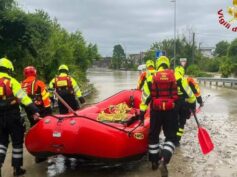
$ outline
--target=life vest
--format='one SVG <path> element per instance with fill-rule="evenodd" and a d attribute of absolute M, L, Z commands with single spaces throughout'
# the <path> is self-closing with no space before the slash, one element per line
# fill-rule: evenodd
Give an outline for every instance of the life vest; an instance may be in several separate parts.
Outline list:
<path fill-rule="evenodd" d="M 41 89 L 39 85 L 38 86 L 37 81 L 36 79 L 31 82 L 23 82 L 22 84 L 22 88 L 33 101 L 36 106 L 43 106 L 43 102 L 41 93 Z"/>
<path fill-rule="evenodd" d="M 0 79 L 0 107 L 8 106 L 13 105 L 17 103 L 16 99 L 13 94 L 11 86 L 10 79 L 8 78 L 3 77 L 1 78 Z"/>
<path fill-rule="evenodd" d="M 175 106 L 175 102 L 178 98 L 177 91 L 177 85 L 173 70 L 164 70 L 158 72 L 154 75 L 153 76 L 153 81 L 151 85 L 151 91 L 152 105 L 152 109 L 160 111 L 165 111 L 173 109 Z"/>
<path fill-rule="evenodd" d="M 55 88 L 57 92 L 61 95 L 68 94 L 74 94 L 74 90 L 73 90 L 71 78 L 68 76 L 59 76 L 55 78 Z"/>

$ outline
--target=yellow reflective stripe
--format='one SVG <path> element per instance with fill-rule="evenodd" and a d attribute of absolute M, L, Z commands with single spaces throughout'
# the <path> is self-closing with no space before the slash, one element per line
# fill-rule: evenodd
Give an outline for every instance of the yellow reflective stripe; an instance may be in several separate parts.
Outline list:
<path fill-rule="evenodd" d="M 21 100 L 21 102 L 22 104 L 26 106 L 27 106 L 32 103 L 32 100 L 27 96 L 25 97 Z"/>
<path fill-rule="evenodd" d="M 185 86 L 184 89 L 186 92 L 189 98 L 190 97 L 191 97 L 193 93 L 190 87 L 189 86 Z"/>
<path fill-rule="evenodd" d="M 152 81 L 153 75 L 149 75 L 146 80 L 147 82 L 151 82 Z"/>
<path fill-rule="evenodd" d="M 22 104 L 26 106 L 32 103 L 32 101 L 22 89 L 20 89 L 16 94 L 16 96 L 20 101 Z"/>
<path fill-rule="evenodd" d="M 34 91 L 35 83 L 35 79 L 32 83 L 31 92 L 32 95 L 34 95 Z"/>
<path fill-rule="evenodd" d="M 183 128 L 179 128 L 177 133 L 176 134 L 176 135 L 181 137 L 184 133 L 184 129 Z"/>
<path fill-rule="evenodd" d="M 140 110 L 142 111 L 146 111 L 148 107 L 146 104 L 141 103 L 140 106 Z"/>
<path fill-rule="evenodd" d="M 74 78 L 70 77 L 72 84 L 73 89 L 75 94 L 76 94 L 77 97 L 81 97 L 82 95 L 78 85 Z"/>
<path fill-rule="evenodd" d="M 150 94 L 148 89 L 147 91 L 147 87 L 145 87 L 142 93 L 144 97 L 146 97 L 147 98 Z"/>
<path fill-rule="evenodd" d="M 42 97 L 43 96 L 47 93 L 46 90 L 43 90 L 41 93 Z"/>
<path fill-rule="evenodd" d="M 74 91 L 75 92 L 76 92 L 80 90 L 78 86 L 79 85 L 76 85 L 73 87 Z"/>
<path fill-rule="evenodd" d="M 177 132 L 176 135 L 181 137 L 183 134 L 184 133 Z"/>
<path fill-rule="evenodd" d="M 145 103 L 147 98 L 147 97 L 142 94 L 142 102 Z"/>
<path fill-rule="evenodd" d="M 189 103 L 194 103 L 196 101 L 196 97 L 193 95 L 194 96 L 186 99 L 184 100 Z"/>
<path fill-rule="evenodd" d="M 28 95 L 21 89 L 16 93 L 16 97 L 21 100 L 22 99 L 26 96 Z"/>
<path fill-rule="evenodd" d="M 43 97 L 42 95 L 42 100 L 44 100 L 48 99 L 49 95 L 49 93 L 46 93 Z"/>
<path fill-rule="evenodd" d="M 200 91 L 200 89 L 196 84 L 195 88 L 198 94 Z"/>
<path fill-rule="evenodd" d="M 182 95 L 183 93 L 181 91 L 180 87 L 178 87 L 178 95 Z"/>
<path fill-rule="evenodd" d="M 54 88 L 55 78 L 51 80 L 49 84 L 49 88 L 52 89 Z"/>

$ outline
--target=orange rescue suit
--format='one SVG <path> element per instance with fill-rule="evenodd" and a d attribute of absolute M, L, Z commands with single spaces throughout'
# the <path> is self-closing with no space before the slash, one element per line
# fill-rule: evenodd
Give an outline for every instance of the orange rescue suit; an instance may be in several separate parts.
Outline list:
<path fill-rule="evenodd" d="M 35 76 L 29 76 L 23 81 L 21 85 L 23 89 L 27 93 L 29 97 L 31 97 L 36 106 L 41 106 L 46 108 L 50 107 L 51 101 L 49 97 L 49 93 L 46 90 L 46 85 L 41 80 L 37 80 Z"/>

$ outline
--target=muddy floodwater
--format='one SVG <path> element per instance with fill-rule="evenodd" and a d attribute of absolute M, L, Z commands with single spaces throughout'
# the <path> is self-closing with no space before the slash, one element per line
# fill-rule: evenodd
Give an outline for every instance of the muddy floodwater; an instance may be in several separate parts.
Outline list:
<path fill-rule="evenodd" d="M 209 133 L 215 145 L 215 149 L 208 155 L 202 155 L 198 142 L 197 131 L 197 127 L 192 116 L 187 122 L 184 135 L 181 141 L 181 146 L 177 148 L 171 162 L 168 167 L 170 177 L 237 177 L 237 90 L 232 90 L 227 88 L 205 87 L 201 84 L 202 94 L 204 98 L 205 104 L 200 113 L 197 114 L 201 124 Z M 160 177 L 159 171 L 151 171 L 150 163 L 147 161 L 147 157 L 145 157 L 139 161 L 126 164 L 119 164 L 111 166 L 89 164 L 81 162 L 77 162 L 73 159 L 65 162 L 65 158 L 61 156 L 51 159 L 52 163 L 44 162 L 39 164 L 35 164 L 33 156 L 31 156 L 25 149 L 24 154 L 24 166 L 27 170 L 25 177 L 47 177 L 51 176 L 66 177 L 147 177 Z M 100 101 L 108 97 L 121 90 L 135 88 L 138 76 L 138 72 L 126 71 L 114 71 L 102 69 L 92 69 L 88 71 L 88 78 L 94 85 L 98 92 L 91 99 L 87 100 L 87 103 L 92 103 Z M 11 158 L 11 150 L 9 147 L 7 158 L 3 167 L 2 172 L 3 177 L 12 177 Z M 205 96 L 210 95 L 209 98 Z M 72 165 L 65 165 L 69 163 Z"/>

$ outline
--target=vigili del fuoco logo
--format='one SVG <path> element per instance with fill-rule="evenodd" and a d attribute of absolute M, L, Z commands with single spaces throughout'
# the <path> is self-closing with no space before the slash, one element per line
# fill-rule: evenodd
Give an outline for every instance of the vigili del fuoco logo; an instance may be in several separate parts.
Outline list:
<path fill-rule="evenodd" d="M 237 0 L 233 0 L 233 5 L 227 8 L 227 11 L 230 17 L 227 17 L 230 19 L 226 19 L 228 18 L 224 16 L 224 10 L 222 9 L 218 10 L 219 22 L 222 25 L 227 29 L 233 31 L 233 32 L 237 32 L 237 25 L 235 25 L 237 21 Z"/>

